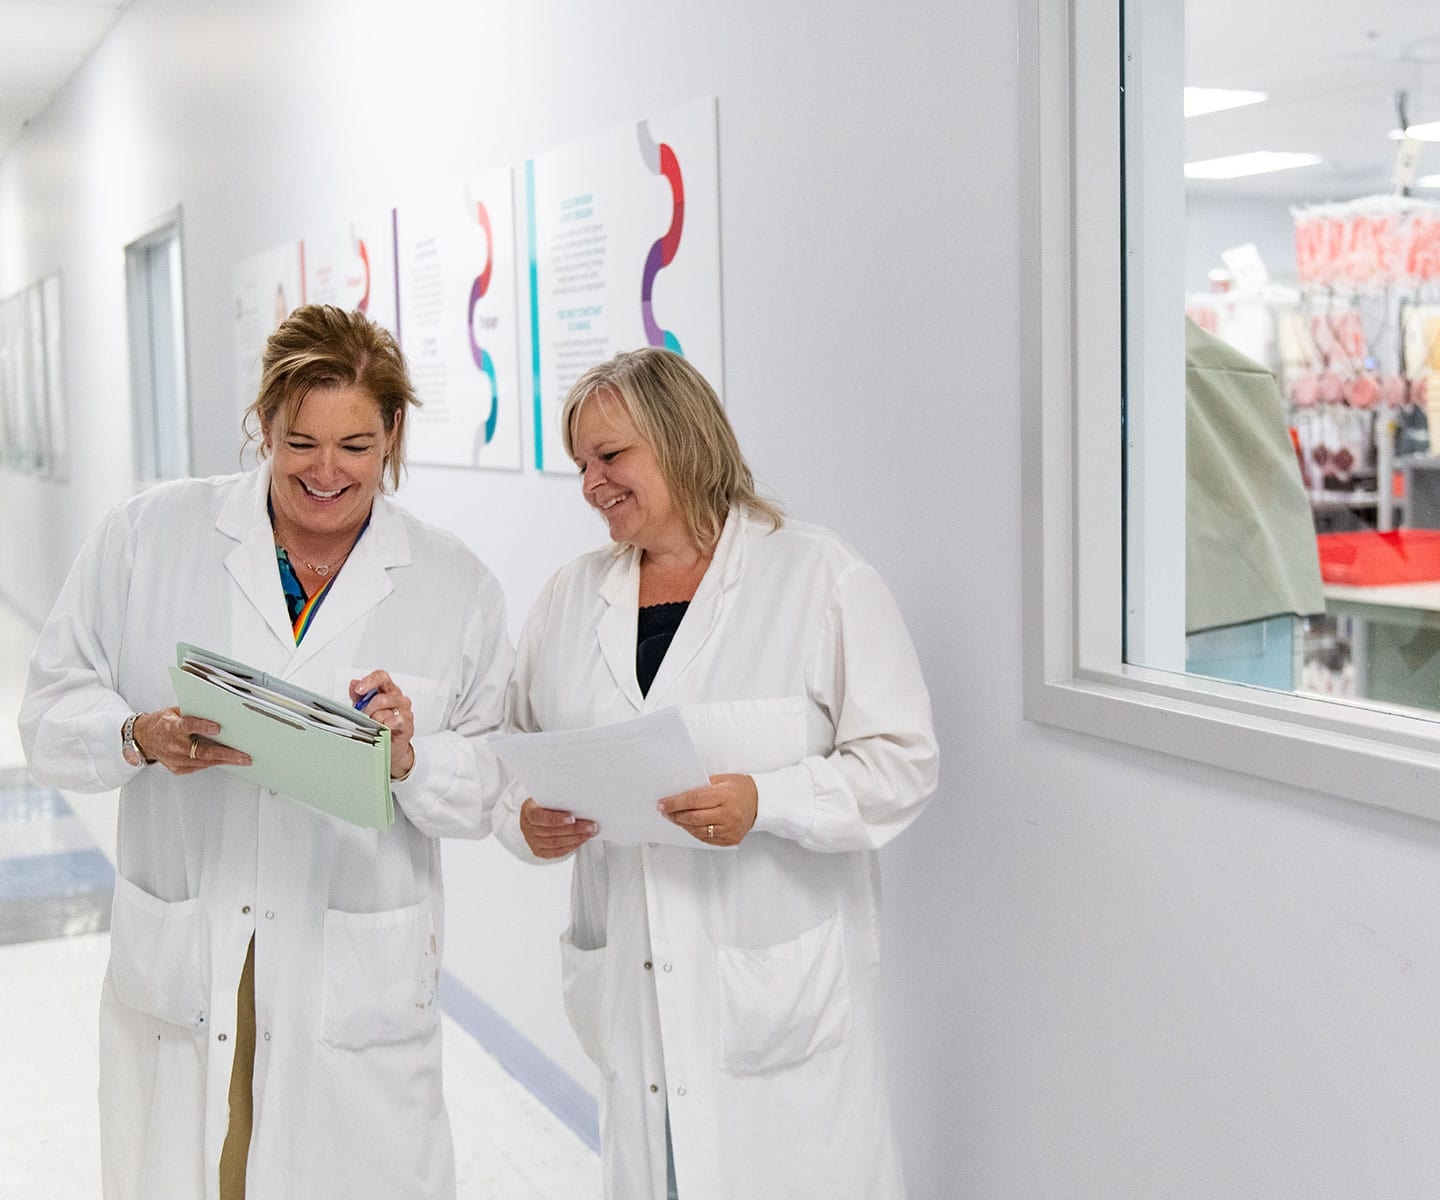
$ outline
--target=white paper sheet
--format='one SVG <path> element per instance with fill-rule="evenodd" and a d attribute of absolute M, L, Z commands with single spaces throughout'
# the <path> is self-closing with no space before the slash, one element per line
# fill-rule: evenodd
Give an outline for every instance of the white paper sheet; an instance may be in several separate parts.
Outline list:
<path fill-rule="evenodd" d="M 707 845 L 662 816 L 655 806 L 661 798 L 708 784 L 710 779 L 677 709 L 670 708 L 625 722 L 579 730 L 495 735 L 489 743 L 529 793 L 542 807 L 566 810 L 598 824 L 598 837 L 621 844 L 658 843 L 694 849 L 729 849 Z"/>

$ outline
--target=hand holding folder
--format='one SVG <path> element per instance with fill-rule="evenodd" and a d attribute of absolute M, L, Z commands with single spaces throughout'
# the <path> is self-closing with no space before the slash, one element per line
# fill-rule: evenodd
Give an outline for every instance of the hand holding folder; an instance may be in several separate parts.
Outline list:
<path fill-rule="evenodd" d="M 184 642 L 177 644 L 177 665 L 170 669 L 181 712 L 213 721 L 222 726 L 219 740 L 250 755 L 251 766 L 220 764 L 220 768 L 355 825 L 383 830 L 394 821 L 390 776 L 390 729 L 347 704 L 310 691 L 213 652 Z"/>

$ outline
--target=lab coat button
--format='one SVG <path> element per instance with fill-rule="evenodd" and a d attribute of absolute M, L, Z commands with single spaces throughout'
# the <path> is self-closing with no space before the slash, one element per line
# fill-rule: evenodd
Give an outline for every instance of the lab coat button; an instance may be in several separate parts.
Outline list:
<path fill-rule="evenodd" d="M 251 906 L 247 905 L 242 907 L 242 914 L 249 914 L 251 911 Z"/>
<path fill-rule="evenodd" d="M 267 910 L 265 914 L 266 919 L 274 919 L 274 914 L 273 910 Z"/>
<path fill-rule="evenodd" d="M 224 1043 L 227 1039 L 227 1035 L 224 1033 L 219 1033 L 217 1040 Z"/>
<path fill-rule="evenodd" d="M 658 1085 L 652 1083 L 649 1087 L 650 1093 L 657 1093 L 659 1089 L 658 1090 Z"/>
<path fill-rule="evenodd" d="M 278 793 L 276 789 L 269 789 L 269 794 L 273 796 L 277 795 Z"/>
<path fill-rule="evenodd" d="M 646 961 L 643 965 L 645 970 L 651 970 L 653 969 L 651 961 Z"/>
<path fill-rule="evenodd" d="M 266 1031 L 263 1036 L 265 1041 L 268 1042 L 271 1040 L 271 1033 L 268 1031 Z"/>
<path fill-rule="evenodd" d="M 676 1090 L 676 1094 L 682 1097 L 686 1095 L 687 1089 L 683 1086 L 679 1086 Z"/>
<path fill-rule="evenodd" d="M 668 963 L 664 963 L 662 968 L 664 972 L 672 972 L 672 964 Z"/>

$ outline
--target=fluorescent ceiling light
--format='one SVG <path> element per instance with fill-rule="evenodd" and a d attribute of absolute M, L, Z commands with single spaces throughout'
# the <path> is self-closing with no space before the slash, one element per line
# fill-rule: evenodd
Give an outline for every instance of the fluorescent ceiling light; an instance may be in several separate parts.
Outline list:
<path fill-rule="evenodd" d="M 1188 118 L 1226 110 L 1265 101 L 1269 98 L 1265 92 L 1233 89 L 1188 87 L 1184 87 L 1184 116 Z"/>
<path fill-rule="evenodd" d="M 1400 140 L 1406 136 L 1419 141 L 1440 142 L 1440 120 L 1421 124 L 1412 124 L 1405 130 L 1396 129 L 1391 131 L 1389 135 L 1392 140 Z"/>
<path fill-rule="evenodd" d="M 1415 186 L 1423 188 L 1434 189 L 1440 189 L 1440 173 L 1419 178 Z"/>
<path fill-rule="evenodd" d="M 1307 153 L 1256 151 L 1242 154 L 1185 163 L 1184 174 L 1187 179 L 1222 180 L 1262 174 L 1318 164 L 1323 160 L 1318 155 Z"/>

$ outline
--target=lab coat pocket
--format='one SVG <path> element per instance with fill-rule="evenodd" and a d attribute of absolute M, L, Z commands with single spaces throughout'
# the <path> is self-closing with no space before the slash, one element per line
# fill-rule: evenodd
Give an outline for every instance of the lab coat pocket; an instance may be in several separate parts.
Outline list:
<path fill-rule="evenodd" d="M 321 1019 L 321 1040 L 337 1049 L 354 1050 L 421 1037 L 434 1028 L 438 1020 L 438 948 L 428 900 L 414 906 L 373 913 L 356 913 L 327 909 L 324 924 L 324 979 Z"/>
<path fill-rule="evenodd" d="M 449 694 L 444 680 L 435 678 L 389 671 L 391 679 L 411 702 L 415 734 L 433 733 L 445 729 Z M 334 679 L 335 695 L 348 698 L 350 683 L 377 668 L 356 666 L 337 670 Z M 370 716 L 380 719 L 380 712 L 370 712 Z"/>
<path fill-rule="evenodd" d="M 696 746 L 707 774 L 750 773 L 775 770 L 798 763 L 806 755 L 806 733 L 805 698 L 798 696 L 783 698 L 686 704 L 680 706 L 681 716 Z"/>
<path fill-rule="evenodd" d="M 564 1006 L 571 1026 L 585 1054 L 607 1078 L 613 1075 L 609 1050 L 609 1008 L 607 992 L 606 948 L 582 950 L 575 945 L 571 929 L 561 937 L 562 974 Z"/>
<path fill-rule="evenodd" d="M 717 951 L 720 984 L 723 1067 L 736 1075 L 758 1074 L 795 1064 L 842 1043 L 851 1026 L 851 1006 L 845 971 L 843 928 L 838 914 L 792 940 L 758 949 L 720 947 Z"/>
<path fill-rule="evenodd" d="M 200 902 L 198 897 L 172 902 L 162 901 L 117 873 L 114 887 L 111 928 L 110 978 L 117 997 L 128 1006 L 165 1021 L 196 1031 L 205 1023 L 208 1004 L 202 967 Z"/>

